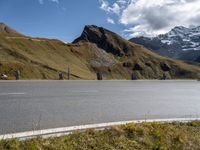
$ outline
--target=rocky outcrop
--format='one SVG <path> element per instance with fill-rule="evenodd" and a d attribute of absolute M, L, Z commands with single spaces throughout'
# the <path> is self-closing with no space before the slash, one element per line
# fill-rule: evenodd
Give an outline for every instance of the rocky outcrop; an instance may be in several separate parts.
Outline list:
<path fill-rule="evenodd" d="M 160 67 L 161 67 L 162 70 L 166 72 L 166 71 L 170 71 L 171 69 L 171 67 L 166 63 L 161 63 Z"/>
<path fill-rule="evenodd" d="M 0 23 L 0 34 L 14 35 L 17 36 L 21 36 L 23 35 L 19 33 L 15 30 L 11 28 L 5 24 L 4 23 Z"/>
<path fill-rule="evenodd" d="M 115 33 L 101 27 L 98 27 L 94 25 L 87 25 L 89 26 L 85 26 L 84 30 L 79 38 L 75 39 L 73 43 L 84 42 L 89 42 L 94 43 L 100 48 L 104 50 L 109 53 L 111 53 L 118 56 L 124 56 L 130 48 L 129 44 L 128 44 L 129 42 L 125 40 L 121 37 Z"/>
<path fill-rule="evenodd" d="M 133 68 L 133 70 L 138 70 L 139 71 L 143 70 L 143 67 L 139 64 L 135 64 Z"/>

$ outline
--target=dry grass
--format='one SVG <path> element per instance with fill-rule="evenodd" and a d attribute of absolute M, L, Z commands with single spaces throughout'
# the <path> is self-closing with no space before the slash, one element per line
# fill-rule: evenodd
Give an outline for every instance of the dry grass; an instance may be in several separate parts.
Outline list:
<path fill-rule="evenodd" d="M 88 130 L 84 132 L 79 132 L 66 136 L 55 138 L 44 139 L 40 138 L 24 141 L 19 141 L 14 139 L 7 141 L 0 141 L 0 149 L 3 150 L 142 150 L 199 150 L 200 146 L 200 122 L 193 122 L 191 123 L 164 123 L 166 124 L 158 123 L 153 123 L 131 124 L 121 126 L 111 127 L 113 128 L 98 131 L 92 130 Z"/>
<path fill-rule="evenodd" d="M 89 68 L 86 61 L 81 60 L 74 55 L 71 51 L 70 47 L 59 41 L 53 40 L 47 40 L 37 41 L 26 38 L 27 39 L 14 39 L 0 38 L 0 42 L 3 48 L 0 52 L 0 63 L 3 64 L 0 69 L 0 73 L 4 73 L 4 69 L 10 77 L 13 77 L 13 67 L 9 67 L 13 62 L 22 64 L 27 67 L 23 68 L 23 71 L 27 73 L 23 75 L 24 79 L 32 79 L 34 76 L 34 79 L 58 79 L 58 72 L 61 71 L 67 73 L 67 68 L 70 67 L 72 75 L 72 79 L 95 79 L 95 74 Z M 31 71 L 32 68 L 36 71 Z"/>

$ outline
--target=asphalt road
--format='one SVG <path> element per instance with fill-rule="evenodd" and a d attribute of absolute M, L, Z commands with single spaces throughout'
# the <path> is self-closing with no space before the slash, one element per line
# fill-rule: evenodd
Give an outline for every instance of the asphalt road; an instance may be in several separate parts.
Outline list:
<path fill-rule="evenodd" d="M 20 132 L 24 131 L 44 129 L 88 124 L 121 121 L 125 121 L 137 119 L 156 119 L 181 118 L 200 117 L 200 82 L 196 81 L 21 81 L 17 82 L 13 81 L 0 81 L 0 134 Z"/>

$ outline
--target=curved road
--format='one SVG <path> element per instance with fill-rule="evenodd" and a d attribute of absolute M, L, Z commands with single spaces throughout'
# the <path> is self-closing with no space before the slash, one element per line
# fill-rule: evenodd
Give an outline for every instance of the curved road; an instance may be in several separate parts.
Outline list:
<path fill-rule="evenodd" d="M 199 118 L 200 114 L 200 82 L 196 81 L 0 81 L 0 134 L 19 132 L 51 128 L 98 123 L 121 121 L 125 121 L 137 119 L 156 119 L 179 118 L 186 118 L 195 117 Z"/>

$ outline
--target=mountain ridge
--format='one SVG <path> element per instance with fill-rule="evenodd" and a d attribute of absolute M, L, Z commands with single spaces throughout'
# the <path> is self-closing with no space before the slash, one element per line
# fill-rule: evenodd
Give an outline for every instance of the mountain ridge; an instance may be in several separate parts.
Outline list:
<path fill-rule="evenodd" d="M 148 50 L 140 45 L 129 42 L 117 34 L 104 28 L 93 25 L 85 27 L 80 37 L 76 39 L 73 43 L 69 44 L 64 43 L 58 40 L 43 39 L 27 37 L 19 38 L 15 37 L 9 38 L 3 34 L 0 33 L 0 73 L 8 74 L 13 79 L 15 70 L 20 70 L 24 79 L 57 79 L 59 71 L 67 75 L 67 68 L 70 67 L 71 79 L 83 79 L 92 80 L 96 79 L 96 72 L 102 72 L 104 79 L 131 79 L 131 75 L 134 74 L 135 78 L 140 79 L 161 79 L 164 74 L 170 79 L 198 78 L 200 71 L 199 67 L 191 65 L 185 63 L 160 56 Z"/>
<path fill-rule="evenodd" d="M 97 44 L 98 47 L 114 54 L 115 55 L 121 56 L 125 55 L 125 50 L 127 49 L 127 45 L 125 43 L 129 42 L 125 40 L 120 36 L 113 32 L 106 29 L 102 27 L 99 27 L 95 25 L 86 25 L 80 37 L 74 40 L 72 43 L 77 43 L 82 41 L 87 42 L 89 42 Z M 119 45 L 117 46 L 115 45 L 116 41 Z"/>
<path fill-rule="evenodd" d="M 168 33 L 159 35 L 155 37 L 150 38 L 146 37 L 139 37 L 133 38 L 128 41 L 130 41 L 140 44 L 153 51 L 163 56 L 165 56 L 186 61 L 190 61 L 195 62 L 196 60 L 200 55 L 200 26 L 188 28 L 182 26 L 179 26 L 175 27 L 170 31 Z"/>

